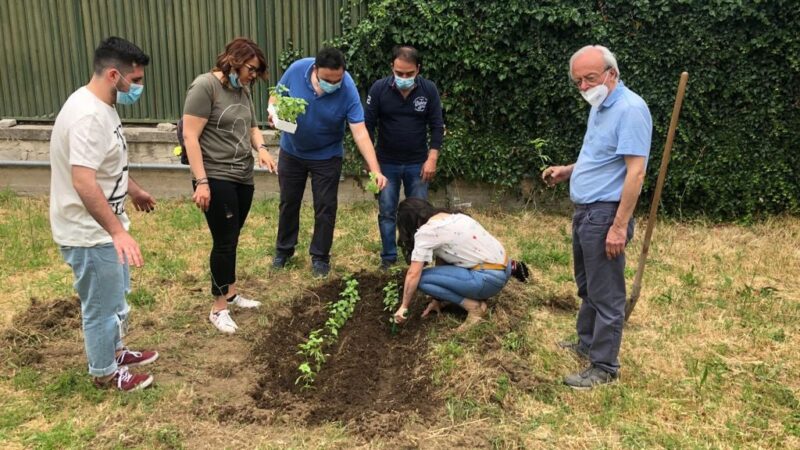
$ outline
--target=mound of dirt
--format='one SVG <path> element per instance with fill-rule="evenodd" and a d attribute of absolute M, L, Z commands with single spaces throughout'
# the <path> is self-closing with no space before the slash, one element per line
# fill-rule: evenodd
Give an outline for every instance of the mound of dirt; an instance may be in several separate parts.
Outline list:
<path fill-rule="evenodd" d="M 15 316 L 12 327 L 4 331 L 1 336 L 4 343 L 6 357 L 12 362 L 18 365 L 31 365 L 41 362 L 42 356 L 37 350 L 45 339 L 55 336 L 64 331 L 77 329 L 81 327 L 80 310 L 80 301 L 77 296 L 44 302 L 32 297 L 30 307 L 25 311 Z"/>
<path fill-rule="evenodd" d="M 424 418 L 441 408 L 441 401 L 437 399 L 430 380 L 431 368 L 425 357 L 427 352 L 426 321 L 412 320 L 395 335 L 391 335 L 390 313 L 383 310 L 383 288 L 392 278 L 388 275 L 369 273 L 356 274 L 360 299 L 353 315 L 342 329 L 338 341 L 325 350 L 329 355 L 312 388 L 305 390 L 295 383 L 302 357 L 297 354 L 298 344 L 305 342 L 311 331 L 322 327 L 328 316 L 326 304 L 337 299 L 344 286 L 343 280 L 333 280 L 310 291 L 295 299 L 289 312 L 277 318 L 267 332 L 257 340 L 254 346 L 254 357 L 263 367 L 263 375 L 251 395 L 257 407 L 274 413 L 291 421 L 314 425 L 326 422 L 339 422 L 365 437 L 395 433 L 409 420 L 409 414 Z M 402 287 L 402 279 L 399 275 L 395 280 Z"/>

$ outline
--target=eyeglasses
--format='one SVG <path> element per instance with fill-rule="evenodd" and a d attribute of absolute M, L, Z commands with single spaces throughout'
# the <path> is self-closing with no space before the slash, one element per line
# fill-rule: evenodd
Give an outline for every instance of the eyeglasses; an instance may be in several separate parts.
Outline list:
<path fill-rule="evenodd" d="M 245 63 L 244 66 L 248 69 L 250 73 L 257 73 L 261 71 L 260 67 L 255 67 Z"/>
<path fill-rule="evenodd" d="M 575 79 L 570 79 L 576 87 L 580 87 L 584 81 L 589 85 L 593 86 L 598 84 L 601 82 L 601 78 L 604 73 L 611 69 L 611 67 L 606 67 L 602 72 L 589 74 L 584 77 Z"/>

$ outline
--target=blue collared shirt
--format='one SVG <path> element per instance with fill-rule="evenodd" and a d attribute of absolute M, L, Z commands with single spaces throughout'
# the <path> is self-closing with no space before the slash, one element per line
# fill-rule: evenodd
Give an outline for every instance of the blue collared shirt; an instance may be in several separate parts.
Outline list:
<path fill-rule="evenodd" d="M 298 116 L 297 121 L 298 128 L 294 134 L 281 132 L 280 149 L 298 158 L 313 160 L 322 160 L 344 156 L 343 141 L 346 123 L 355 124 L 364 122 L 364 112 L 356 86 L 349 73 L 345 72 L 340 89 L 330 94 L 317 95 L 310 80 L 315 58 L 304 58 L 291 64 L 279 81 L 279 85 L 285 86 L 290 90 L 283 95 L 305 99 L 308 103 L 305 113 Z"/>
<path fill-rule="evenodd" d="M 649 156 L 652 132 L 652 119 L 647 105 L 643 99 L 624 85 L 620 79 L 615 88 L 599 107 L 591 107 L 587 127 L 579 157 L 574 167 L 570 180 L 570 197 L 574 204 L 587 204 L 601 201 L 608 202 L 620 202 L 626 172 L 625 155 L 644 156 L 646 165 Z"/>

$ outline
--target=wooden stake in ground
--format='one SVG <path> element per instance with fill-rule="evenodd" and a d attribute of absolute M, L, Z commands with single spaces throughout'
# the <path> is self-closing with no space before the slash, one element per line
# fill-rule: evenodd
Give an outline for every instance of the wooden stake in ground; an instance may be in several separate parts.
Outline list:
<path fill-rule="evenodd" d="M 671 119 L 661 161 L 660 169 L 655 190 L 650 208 L 647 226 L 637 269 L 632 288 L 631 293 L 626 305 L 625 316 L 625 322 L 629 319 L 638 300 L 640 294 L 642 281 L 645 265 L 649 250 L 649 246 L 656 221 L 657 212 L 669 162 L 671 150 L 688 79 L 688 72 L 683 72 L 680 77 L 679 84 Z"/>

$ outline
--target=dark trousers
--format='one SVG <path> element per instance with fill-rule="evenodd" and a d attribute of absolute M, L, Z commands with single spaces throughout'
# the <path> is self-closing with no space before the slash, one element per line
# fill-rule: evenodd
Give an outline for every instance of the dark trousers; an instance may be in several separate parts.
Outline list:
<path fill-rule="evenodd" d="M 251 206 L 254 193 L 254 186 L 228 181 L 208 178 L 211 197 L 209 208 L 204 214 L 213 239 L 213 244 L 210 256 L 211 284 L 212 295 L 217 296 L 227 295 L 231 284 L 236 282 L 236 256 L 240 231 L 246 220 Z"/>
<path fill-rule="evenodd" d="M 618 356 L 622 339 L 622 333 L 626 300 L 626 291 L 624 274 L 625 262 L 624 253 L 611 260 L 607 258 L 605 250 L 606 237 L 615 217 L 618 203 L 598 202 L 587 205 L 577 205 L 573 218 L 573 252 L 575 277 L 579 296 L 582 302 L 577 318 L 577 332 L 581 348 L 587 351 L 592 364 L 610 373 L 617 373 L 619 366 Z M 633 237 L 634 222 L 631 218 L 627 231 L 627 241 Z"/>
<path fill-rule="evenodd" d="M 313 260 L 329 262 L 338 205 L 338 188 L 342 167 L 342 157 L 336 157 L 325 160 L 310 160 L 297 158 L 285 152 L 281 152 L 278 164 L 278 174 L 280 190 L 280 206 L 278 230 L 276 245 L 276 255 L 293 256 L 298 239 L 300 210 L 307 179 L 310 175 L 315 217 L 313 235 L 309 251 Z"/>

